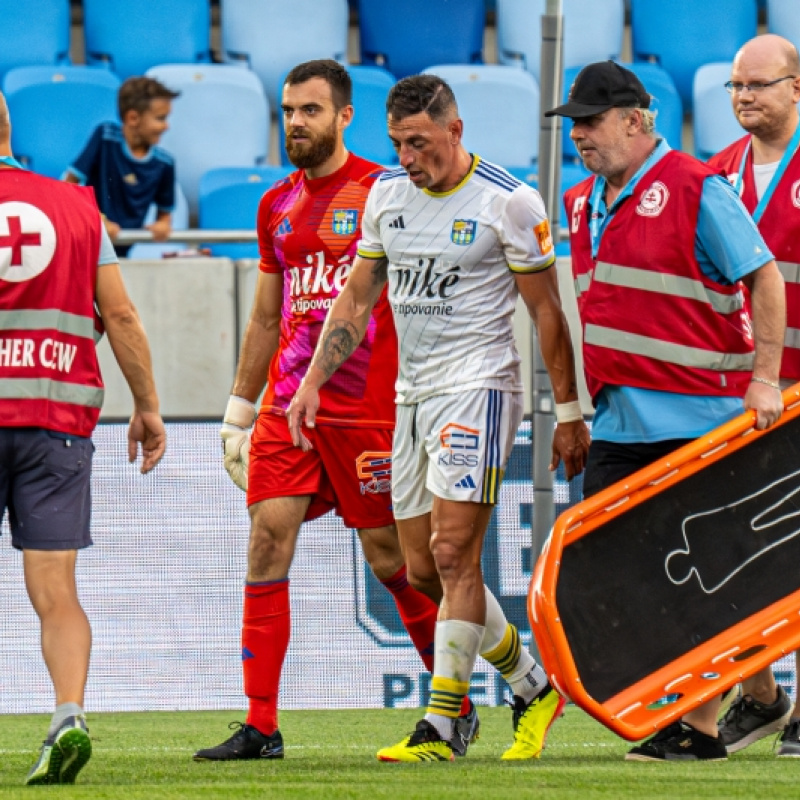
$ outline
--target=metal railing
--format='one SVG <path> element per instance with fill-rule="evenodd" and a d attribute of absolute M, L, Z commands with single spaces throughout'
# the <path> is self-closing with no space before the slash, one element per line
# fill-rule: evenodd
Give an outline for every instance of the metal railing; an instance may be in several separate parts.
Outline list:
<path fill-rule="evenodd" d="M 185 230 L 173 230 L 166 243 L 197 244 L 216 243 L 253 243 L 257 241 L 257 233 L 255 229 L 250 230 L 240 229 L 235 230 L 201 229 L 187 229 Z M 126 229 L 120 231 L 115 240 L 116 245 L 130 245 L 138 243 L 165 243 L 165 242 L 156 242 L 148 229 Z"/>

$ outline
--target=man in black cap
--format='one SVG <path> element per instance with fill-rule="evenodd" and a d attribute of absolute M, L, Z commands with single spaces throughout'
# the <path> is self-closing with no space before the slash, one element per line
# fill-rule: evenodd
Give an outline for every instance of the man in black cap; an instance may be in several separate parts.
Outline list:
<path fill-rule="evenodd" d="M 585 497 L 596 493 L 750 408 L 756 411 L 758 429 L 765 429 L 778 420 L 783 409 L 778 379 L 785 321 L 784 283 L 774 259 L 747 212 L 725 179 L 692 156 L 673 150 L 655 134 L 649 94 L 633 72 L 609 61 L 589 65 L 577 75 L 567 103 L 546 113 L 573 118 L 572 138 L 585 165 L 594 175 L 567 191 L 564 199 L 570 226 L 572 261 L 583 333 L 585 376 L 596 410 L 584 483 Z M 718 700 L 695 710 L 628 753 L 629 760 L 725 760 L 726 749 L 717 736 Z M 751 292 L 752 321 L 745 306 L 743 285 Z"/>

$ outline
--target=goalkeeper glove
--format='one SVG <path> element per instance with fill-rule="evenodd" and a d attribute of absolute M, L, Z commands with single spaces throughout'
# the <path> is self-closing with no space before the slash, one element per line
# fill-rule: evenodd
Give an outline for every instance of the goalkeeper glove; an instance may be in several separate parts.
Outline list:
<path fill-rule="evenodd" d="M 243 398 L 233 395 L 229 399 L 220 433 L 223 444 L 223 454 L 224 466 L 234 483 L 245 492 L 247 490 L 248 480 L 248 469 L 250 442 L 250 429 L 256 416 L 256 409 L 255 404 Z"/>

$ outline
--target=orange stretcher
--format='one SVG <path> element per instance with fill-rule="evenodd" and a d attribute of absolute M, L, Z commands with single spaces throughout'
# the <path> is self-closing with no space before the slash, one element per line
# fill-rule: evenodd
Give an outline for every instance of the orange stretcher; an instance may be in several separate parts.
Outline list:
<path fill-rule="evenodd" d="M 644 738 L 800 646 L 800 387 L 799 383 L 783 392 L 785 411 L 778 423 L 765 432 L 754 430 L 754 412 L 748 412 L 566 511 L 559 517 L 536 566 L 528 597 L 528 613 L 544 665 L 555 688 L 613 731 L 630 741 Z"/>

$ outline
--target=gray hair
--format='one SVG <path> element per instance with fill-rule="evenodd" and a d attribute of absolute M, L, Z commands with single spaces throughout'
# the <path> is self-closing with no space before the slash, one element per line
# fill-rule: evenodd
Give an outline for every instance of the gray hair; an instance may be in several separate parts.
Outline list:
<path fill-rule="evenodd" d="M 630 117 L 634 111 L 639 111 L 642 118 L 642 132 L 648 135 L 653 135 L 655 130 L 655 121 L 658 112 L 649 109 L 637 108 L 619 108 L 620 117 L 624 119 Z"/>

